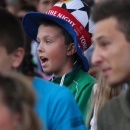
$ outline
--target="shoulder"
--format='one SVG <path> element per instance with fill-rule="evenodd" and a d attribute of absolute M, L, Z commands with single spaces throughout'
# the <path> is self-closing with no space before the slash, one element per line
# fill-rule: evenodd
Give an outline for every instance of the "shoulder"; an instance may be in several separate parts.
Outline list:
<path fill-rule="evenodd" d="M 95 78 L 93 77 L 89 74 L 80 68 L 77 74 L 77 79 L 79 79 L 87 83 L 94 83 L 95 82 Z"/>
<path fill-rule="evenodd" d="M 112 99 L 106 103 L 105 104 L 101 109 L 99 113 L 99 115 L 102 115 L 103 113 L 103 116 L 108 116 L 113 114 L 111 113 L 113 113 L 118 110 L 119 110 L 120 106 L 119 100 L 119 96 L 117 97 L 116 97 Z"/>
<path fill-rule="evenodd" d="M 103 125 L 103 126 L 107 125 L 108 127 L 108 125 L 111 126 L 113 122 L 117 121 L 118 117 L 119 119 L 121 115 L 119 115 L 123 112 L 121 112 L 120 99 L 119 101 L 120 97 L 118 96 L 112 99 L 106 103 L 105 104 L 101 109 L 99 112 L 98 117 L 98 123 Z M 108 122 L 110 123 L 106 124 L 106 122 Z"/>
<path fill-rule="evenodd" d="M 126 104 L 125 105 L 126 100 L 126 93 L 124 93 L 120 95 L 107 102 L 101 109 L 98 116 L 98 126 L 100 130 L 103 129 L 107 129 L 105 130 L 109 129 L 113 130 L 117 129 L 122 128 L 122 123 L 124 126 L 124 124 L 128 125 L 126 121 L 126 119 L 128 119 L 130 114 L 129 113 L 130 107 L 128 110 Z M 115 124 L 113 128 L 113 123 Z"/>
<path fill-rule="evenodd" d="M 82 93 L 83 94 L 85 94 L 84 96 L 86 97 L 86 93 L 89 98 L 90 95 L 92 90 L 93 86 L 95 83 L 96 82 L 94 78 L 86 72 L 84 71 L 80 68 L 79 68 L 72 81 L 69 86 L 70 86 L 70 87 L 74 93 L 77 92 L 78 92 L 78 95 Z M 88 94 L 89 92 L 90 94 Z"/>
<path fill-rule="evenodd" d="M 44 90 L 47 94 L 47 92 L 51 93 L 52 92 L 56 92 L 62 88 L 57 84 L 52 83 L 54 82 L 47 81 L 43 79 L 38 77 L 34 77 L 33 82 L 32 80 L 32 85 L 35 90 L 38 90 L 44 92 Z"/>
<path fill-rule="evenodd" d="M 55 98 L 55 102 L 57 100 L 62 100 L 62 102 L 66 101 L 70 101 L 73 100 L 73 96 L 69 90 L 69 89 L 63 86 L 59 86 L 59 85 L 49 81 L 45 81 L 44 79 L 38 77 L 34 77 L 33 82 L 32 80 L 32 85 L 37 94 L 40 95 L 44 97 L 48 97 L 54 101 Z"/>

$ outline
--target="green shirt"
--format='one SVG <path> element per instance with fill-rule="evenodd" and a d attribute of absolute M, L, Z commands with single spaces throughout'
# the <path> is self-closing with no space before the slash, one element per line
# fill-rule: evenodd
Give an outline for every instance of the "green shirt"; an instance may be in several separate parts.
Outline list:
<path fill-rule="evenodd" d="M 72 71 L 71 72 L 66 74 L 63 81 L 63 85 L 68 87 L 73 94 L 82 113 L 84 121 L 86 120 L 86 117 L 88 113 L 87 106 L 88 108 L 87 104 L 89 99 L 90 98 L 92 89 L 95 82 L 95 79 L 90 75 L 86 72 L 81 69 L 81 66 L 79 66 Z M 59 84 L 61 83 L 62 76 L 60 77 L 55 78 L 54 77 L 53 82 Z"/>

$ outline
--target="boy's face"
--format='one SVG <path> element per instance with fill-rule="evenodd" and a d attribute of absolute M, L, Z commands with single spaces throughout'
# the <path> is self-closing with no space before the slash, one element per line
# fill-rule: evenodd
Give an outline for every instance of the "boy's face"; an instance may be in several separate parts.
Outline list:
<path fill-rule="evenodd" d="M 8 54 L 6 48 L 0 45 L 0 72 L 7 72 L 13 70 L 11 69 L 15 69 L 18 68 L 21 63 L 23 59 L 24 54 L 24 50 L 21 48 L 19 48 L 12 53 L 10 54 Z"/>
<path fill-rule="evenodd" d="M 67 45 L 63 42 L 65 41 L 64 37 L 61 32 L 61 31 L 62 30 L 57 27 L 48 26 L 40 25 L 38 31 L 37 40 L 39 44 L 38 49 L 38 54 L 41 64 L 42 67 L 44 72 L 49 73 L 54 73 L 56 77 L 57 76 L 60 76 L 67 72 L 68 72 L 68 70 L 72 69 L 71 61 L 69 59 L 68 53 L 69 45 Z"/>
<path fill-rule="evenodd" d="M 92 63 L 96 65 L 102 69 L 104 75 L 108 82 L 111 86 L 117 85 L 124 82 L 130 83 L 129 79 L 130 77 L 130 42 L 126 41 L 126 39 L 124 35 L 117 27 L 117 21 L 115 18 L 111 17 L 104 20 L 102 20 L 96 23 L 93 35 L 93 40 L 95 48 L 92 56 Z"/>
<path fill-rule="evenodd" d="M 41 12 L 47 12 L 55 3 L 59 1 L 60 0 L 39 0 L 38 7 L 38 11 Z"/>

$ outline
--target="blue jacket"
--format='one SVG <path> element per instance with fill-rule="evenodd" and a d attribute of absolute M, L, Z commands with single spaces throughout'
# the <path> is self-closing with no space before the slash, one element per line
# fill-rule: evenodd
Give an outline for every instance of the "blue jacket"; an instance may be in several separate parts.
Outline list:
<path fill-rule="evenodd" d="M 78 107 L 74 98 L 71 93 L 66 87 L 60 86 L 50 82 L 37 77 L 36 76 L 33 80 L 32 84 L 36 93 L 36 107 L 35 105 L 36 112 L 40 119 L 41 119 L 41 123 L 43 124 L 44 128 L 44 130 L 86 130 L 86 128 L 82 118 L 81 113 Z"/>

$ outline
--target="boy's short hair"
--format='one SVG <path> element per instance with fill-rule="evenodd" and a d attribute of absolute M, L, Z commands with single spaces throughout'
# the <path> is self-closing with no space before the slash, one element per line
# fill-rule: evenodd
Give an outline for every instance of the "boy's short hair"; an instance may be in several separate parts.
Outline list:
<path fill-rule="evenodd" d="M 115 1 L 111 0 L 107 0 L 107 1 L 100 2 L 94 6 L 94 7 L 92 11 L 92 20 L 96 23 L 102 20 L 112 17 L 116 19 L 117 21 L 117 29 L 118 29 L 122 32 L 123 32 L 126 38 L 126 41 L 127 39 L 130 43 L 130 1 L 128 0 L 113 0 Z"/>
<path fill-rule="evenodd" d="M 68 44 L 73 43 L 75 42 L 73 41 L 72 37 L 67 33 L 68 32 L 56 23 L 55 22 L 48 19 L 48 21 L 46 18 L 45 20 L 41 20 L 39 25 L 43 24 L 45 26 L 57 27 L 58 28 L 61 30 L 61 34 L 63 35 L 65 40 L 64 43 L 68 45 Z"/>
<path fill-rule="evenodd" d="M 6 10 L 2 8 L 0 8 L 0 45 L 6 48 L 8 54 L 12 53 L 15 50 L 20 47 L 24 48 L 25 44 L 25 39 L 23 30 L 21 24 L 17 18 L 18 17 L 16 17 L 12 14 L 10 13 Z"/>

